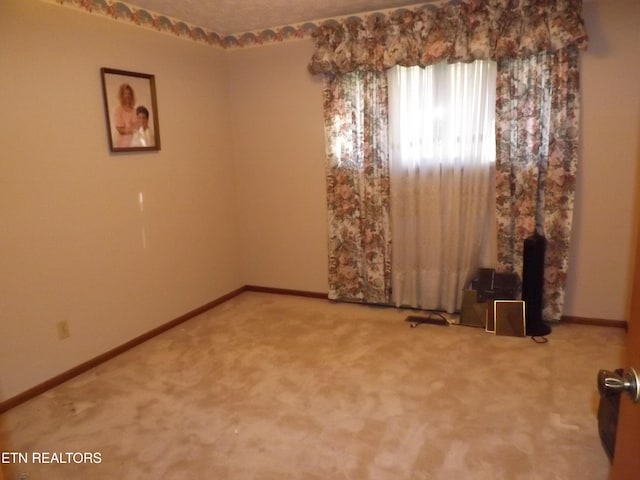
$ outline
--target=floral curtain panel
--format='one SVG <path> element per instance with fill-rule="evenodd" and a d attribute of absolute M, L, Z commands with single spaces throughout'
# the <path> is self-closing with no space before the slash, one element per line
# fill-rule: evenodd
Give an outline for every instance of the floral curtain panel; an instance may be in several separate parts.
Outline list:
<path fill-rule="evenodd" d="M 321 25 L 315 33 L 316 48 L 308 68 L 314 74 L 324 73 L 339 74 L 358 70 L 383 71 L 396 65 L 409 66 L 425 66 L 446 60 L 451 63 L 487 59 L 500 60 L 507 57 L 526 57 L 542 51 L 555 51 L 571 45 L 586 48 L 587 36 L 580 14 L 583 0 L 470 0 L 466 2 L 452 2 L 442 5 L 426 5 L 412 9 L 401 9 L 389 15 L 378 13 L 364 18 L 352 16 L 341 22 L 333 21 Z"/>
<path fill-rule="evenodd" d="M 543 298 L 544 302 L 543 319 L 547 321 L 557 321 L 561 319 L 567 275 L 569 244 L 575 194 L 580 101 L 579 86 L 578 52 L 575 47 L 555 52 L 546 52 L 523 59 L 509 59 L 498 63 L 496 131 L 497 140 L 496 177 L 496 195 L 499 269 L 522 274 L 523 240 L 535 232 L 543 234 L 547 239 Z"/>
<path fill-rule="evenodd" d="M 336 77 L 324 77 L 324 113 L 327 160 L 327 191 L 329 234 L 329 299 L 384 304 L 390 303 L 390 274 L 391 270 L 389 169 L 387 139 L 387 83 L 385 74 L 370 72 L 356 72 Z"/>

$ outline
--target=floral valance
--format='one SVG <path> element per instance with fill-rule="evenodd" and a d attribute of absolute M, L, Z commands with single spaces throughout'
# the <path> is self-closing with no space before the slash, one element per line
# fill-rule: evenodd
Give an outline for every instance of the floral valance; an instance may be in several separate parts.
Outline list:
<path fill-rule="evenodd" d="M 446 60 L 450 62 L 469 62 L 478 59 L 490 59 L 499 60 L 506 57 L 526 57 L 542 51 L 557 50 L 573 45 L 582 49 L 586 48 L 588 39 L 581 15 L 582 0 L 468 0 L 436 5 L 430 4 L 410 9 L 400 9 L 390 14 L 375 13 L 365 17 L 352 17 L 339 21 L 328 21 L 318 27 L 315 33 L 316 49 L 309 65 L 310 73 L 345 73 L 358 70 L 383 71 L 396 65 L 411 66 L 417 65 L 424 66 Z"/>

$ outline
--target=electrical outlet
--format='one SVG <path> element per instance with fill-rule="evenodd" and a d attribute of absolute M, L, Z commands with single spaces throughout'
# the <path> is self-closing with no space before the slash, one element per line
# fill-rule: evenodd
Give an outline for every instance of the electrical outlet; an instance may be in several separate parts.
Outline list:
<path fill-rule="evenodd" d="M 63 340 L 69 337 L 70 337 L 70 331 L 69 326 L 67 321 L 61 321 L 56 324 L 58 336 L 59 340 Z"/>

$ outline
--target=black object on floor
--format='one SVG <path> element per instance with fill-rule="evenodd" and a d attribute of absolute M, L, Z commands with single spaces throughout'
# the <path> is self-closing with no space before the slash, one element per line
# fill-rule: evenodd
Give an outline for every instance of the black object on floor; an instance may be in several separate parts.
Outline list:
<path fill-rule="evenodd" d="M 438 313 L 430 312 L 427 317 L 414 315 L 410 315 L 404 320 L 407 322 L 411 322 L 410 327 L 414 328 L 421 324 L 427 324 L 445 326 L 449 326 L 449 323 L 444 316 Z"/>
<path fill-rule="evenodd" d="M 551 332 L 551 328 L 544 322 L 542 316 L 543 304 L 544 270 L 546 243 L 546 238 L 542 235 L 536 234 L 524 239 L 523 266 L 522 298 L 525 302 L 526 314 L 526 335 L 534 337 L 547 335 Z"/>
<path fill-rule="evenodd" d="M 621 395 L 618 393 L 612 396 L 601 396 L 599 403 L 597 412 L 599 436 L 603 447 L 609 459 L 612 464 L 615 451 L 617 429 L 619 416 L 620 400 Z M 620 376 L 624 375 L 624 369 L 616 369 L 614 372 Z"/>

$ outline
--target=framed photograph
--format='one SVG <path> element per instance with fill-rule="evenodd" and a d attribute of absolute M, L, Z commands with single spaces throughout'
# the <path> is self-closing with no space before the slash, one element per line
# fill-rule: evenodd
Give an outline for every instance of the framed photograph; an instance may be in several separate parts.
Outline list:
<path fill-rule="evenodd" d="M 153 151 L 160 150 L 160 136 L 155 81 L 154 75 L 107 68 L 101 68 L 102 83 L 109 145 L 111 152 Z"/>

